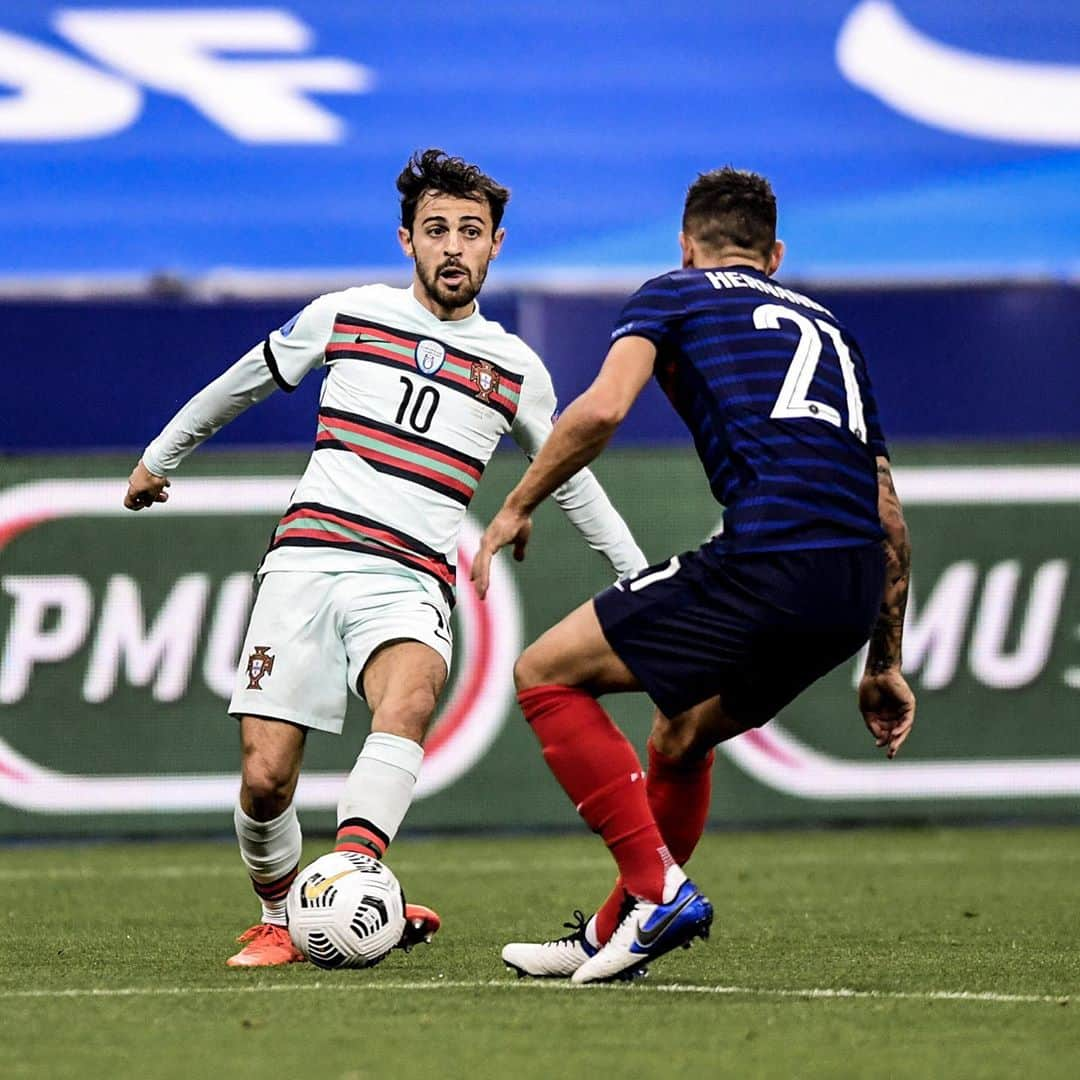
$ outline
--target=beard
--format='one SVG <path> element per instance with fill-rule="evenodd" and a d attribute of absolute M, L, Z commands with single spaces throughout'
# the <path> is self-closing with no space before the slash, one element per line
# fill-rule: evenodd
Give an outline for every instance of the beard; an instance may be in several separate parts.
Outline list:
<path fill-rule="evenodd" d="M 486 277 L 487 269 L 486 263 L 474 276 L 472 271 L 460 263 L 442 262 L 435 269 L 416 261 L 417 275 L 422 286 L 430 299 L 446 310 L 457 310 L 471 305 L 480 291 Z M 463 273 L 464 277 L 458 282 L 449 284 L 440 277 L 441 272 L 451 266 Z"/>

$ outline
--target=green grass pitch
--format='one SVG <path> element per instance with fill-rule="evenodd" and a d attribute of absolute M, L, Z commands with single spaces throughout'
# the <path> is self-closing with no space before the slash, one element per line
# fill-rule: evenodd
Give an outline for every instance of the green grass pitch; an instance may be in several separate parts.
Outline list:
<path fill-rule="evenodd" d="M 581 989 L 514 978 L 498 960 L 503 941 L 552 935 L 574 908 L 595 904 L 611 879 L 611 865 L 598 840 L 589 836 L 402 839 L 390 859 L 411 898 L 441 910 L 445 927 L 432 946 L 392 956 L 372 971 L 325 973 L 305 964 L 258 972 L 225 969 L 234 936 L 253 919 L 255 907 L 231 844 L 117 844 L 7 848 L 0 858 L 3 939 L 0 966 L 0 1077 L 96 1078 L 309 1077 L 330 1080 L 420 1078 L 869 1077 L 1075 1077 L 1080 1075 L 1080 965 L 1078 903 L 1080 828 L 1033 829 L 711 833 L 703 842 L 691 869 L 716 906 L 713 939 L 662 959 L 642 984 Z M 327 845 L 308 840 L 308 860 Z"/>

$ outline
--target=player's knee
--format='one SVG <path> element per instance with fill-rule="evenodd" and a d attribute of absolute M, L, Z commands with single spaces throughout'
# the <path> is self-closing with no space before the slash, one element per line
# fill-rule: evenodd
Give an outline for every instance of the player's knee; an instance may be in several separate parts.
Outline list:
<path fill-rule="evenodd" d="M 713 747 L 715 741 L 710 732 L 706 731 L 690 716 L 685 715 L 672 719 L 658 713 L 654 719 L 650 740 L 654 748 L 665 757 L 679 763 L 689 763 L 707 755 Z"/>
<path fill-rule="evenodd" d="M 554 680 L 543 664 L 536 650 L 531 647 L 525 650 L 515 663 L 513 672 L 516 690 L 520 692 L 542 685 L 550 685 Z"/>
<path fill-rule="evenodd" d="M 677 761 L 682 760 L 689 750 L 693 737 L 693 732 L 689 729 L 688 725 L 675 723 L 666 717 L 658 716 L 654 720 L 650 740 L 654 748 L 665 757 Z"/>
<path fill-rule="evenodd" d="M 256 748 L 245 748 L 242 766 L 242 778 L 244 786 L 253 804 L 266 806 L 277 805 L 287 806 L 295 783 L 296 766 L 294 762 L 270 757 Z"/>
<path fill-rule="evenodd" d="M 437 697 L 433 689 L 427 686 L 419 686 L 393 696 L 387 695 L 380 703 L 373 717 L 373 729 L 419 741 L 426 733 L 435 709 Z"/>

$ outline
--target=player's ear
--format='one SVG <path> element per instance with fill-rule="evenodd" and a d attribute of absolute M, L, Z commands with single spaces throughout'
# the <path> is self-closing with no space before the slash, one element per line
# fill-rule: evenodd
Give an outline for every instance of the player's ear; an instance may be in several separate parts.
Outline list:
<path fill-rule="evenodd" d="M 768 276 L 773 276 L 778 270 L 783 260 L 786 250 L 784 242 L 778 239 L 774 244 L 768 262 L 767 272 Z"/>
<path fill-rule="evenodd" d="M 685 232 L 680 231 L 678 235 L 678 239 L 682 256 L 682 268 L 689 268 L 693 266 L 694 249 L 693 245 L 693 241 Z"/>
<path fill-rule="evenodd" d="M 399 226 L 398 231 L 398 236 L 399 242 L 406 256 L 410 258 L 415 258 L 414 248 L 412 242 L 411 232 L 403 226 Z"/>
<path fill-rule="evenodd" d="M 505 228 L 500 228 L 495 231 L 492 243 L 490 259 L 496 258 L 500 251 L 505 237 Z"/>

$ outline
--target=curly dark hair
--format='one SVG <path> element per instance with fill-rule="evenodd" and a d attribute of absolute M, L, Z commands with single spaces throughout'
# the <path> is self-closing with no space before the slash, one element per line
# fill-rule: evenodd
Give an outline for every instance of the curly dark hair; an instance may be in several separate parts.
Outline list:
<path fill-rule="evenodd" d="M 730 246 L 770 255 L 775 244 L 777 213 L 775 195 L 768 180 L 758 174 L 727 167 L 700 174 L 688 190 L 684 206 L 682 230 L 712 252 Z"/>
<path fill-rule="evenodd" d="M 490 208 L 494 231 L 499 228 L 510 193 L 509 189 L 500 185 L 476 166 L 459 157 L 450 157 L 442 149 L 432 148 L 414 153 L 398 177 L 396 184 L 401 196 L 401 225 L 412 233 L 417 204 L 425 193 L 433 191 L 448 195 L 478 200 L 486 200 Z"/>

